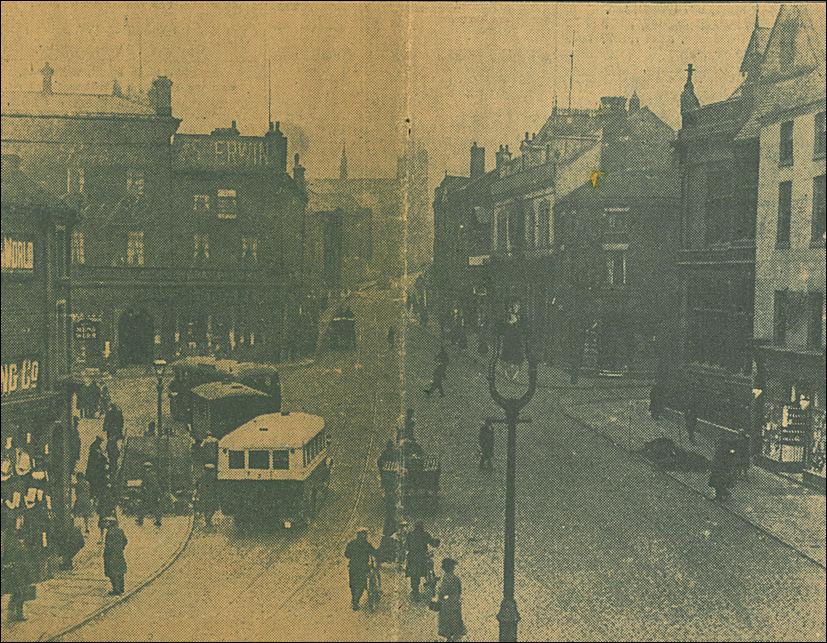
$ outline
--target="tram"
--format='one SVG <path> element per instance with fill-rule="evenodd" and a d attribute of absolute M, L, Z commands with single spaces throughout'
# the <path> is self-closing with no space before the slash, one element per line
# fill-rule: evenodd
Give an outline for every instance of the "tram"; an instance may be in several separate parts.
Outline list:
<path fill-rule="evenodd" d="M 239 362 L 228 359 L 217 360 L 213 357 L 204 357 L 193 356 L 179 359 L 171 365 L 175 377 L 169 386 L 170 411 L 174 419 L 181 421 L 190 421 L 191 417 L 194 388 L 206 383 L 219 381 L 224 383 L 237 382 L 266 394 L 271 397 L 270 412 L 278 412 L 281 408 L 281 385 L 278 369 L 272 365 L 248 362 Z"/>
<path fill-rule="evenodd" d="M 327 491 L 333 464 L 328 454 L 328 439 L 323 418 L 300 412 L 283 412 L 261 415 L 245 423 L 219 441 L 218 474 L 217 489 L 222 512 L 243 524 L 258 519 L 289 528 L 296 524 L 307 524 L 315 515 Z"/>

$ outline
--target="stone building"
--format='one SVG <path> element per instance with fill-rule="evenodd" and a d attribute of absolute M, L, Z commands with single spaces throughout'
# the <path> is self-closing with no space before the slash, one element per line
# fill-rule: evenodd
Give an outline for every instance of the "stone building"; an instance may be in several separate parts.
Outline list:
<path fill-rule="evenodd" d="M 515 158 L 506 144 L 495 153 L 495 168 L 485 173 L 485 150 L 475 144 L 471 149 L 470 177 L 446 177 L 435 192 L 434 209 L 435 238 L 434 287 L 443 326 L 480 330 L 487 345 L 496 322 L 502 319 L 509 302 L 519 301 L 529 323 L 535 352 L 547 360 L 561 358 L 578 363 L 586 346 L 586 329 L 594 325 L 581 295 L 576 300 L 566 279 L 570 269 L 562 261 L 566 251 L 571 257 L 574 250 L 555 238 L 557 231 L 604 227 L 604 208 L 627 207 L 605 205 L 597 219 L 585 212 L 567 213 L 570 224 L 566 229 L 556 224 L 556 202 L 579 189 L 578 195 L 588 195 L 585 185 L 619 199 L 625 175 L 647 169 L 661 177 L 672 161 L 673 130 L 647 108 L 642 108 L 635 94 L 627 110 L 625 97 L 604 97 L 598 109 L 555 109 L 538 133 L 526 135 Z M 601 248 L 590 260 L 603 285 L 608 253 L 622 250 Z M 674 192 L 667 181 L 663 195 L 667 200 Z M 629 185 L 629 201 L 639 197 Z M 615 356 L 611 360 L 613 370 L 621 360 Z M 598 206 L 587 198 L 589 212 Z M 607 353 L 611 344 L 604 340 Z"/>
<path fill-rule="evenodd" d="M 240 137 L 235 129 L 218 130 L 209 136 L 184 136 L 172 142 L 180 121 L 172 116 L 170 79 L 156 78 L 147 96 L 124 96 L 116 83 L 111 95 L 56 93 L 51 88 L 51 67 L 45 66 L 41 92 L 4 91 L 2 110 L 2 150 L 19 155 L 24 169 L 51 193 L 77 209 L 81 219 L 71 238 L 76 367 L 99 366 L 113 356 L 121 363 L 149 362 L 154 355 L 172 356 L 185 351 L 207 352 L 232 347 L 234 334 L 257 346 L 262 357 L 276 359 L 282 350 L 285 317 L 298 317 L 298 307 L 286 310 L 285 293 L 302 281 L 300 232 L 306 200 L 303 187 L 286 173 L 286 138 L 273 128 L 262 137 Z M 272 316 L 243 297 L 253 289 L 278 313 Z"/>
<path fill-rule="evenodd" d="M 789 470 L 805 469 L 824 482 L 825 398 L 825 43 L 823 11 L 821 21 L 809 7 L 783 6 L 779 12 L 758 69 L 761 78 L 754 112 L 739 137 L 759 131 L 760 151 L 757 211 L 754 334 L 759 376 L 756 385 L 763 391 L 761 453 L 770 465 Z"/>
<path fill-rule="evenodd" d="M 678 368 L 672 370 L 674 389 L 672 404 L 681 407 L 693 405 L 703 425 L 718 435 L 742 428 L 750 433 L 755 451 L 761 448 L 764 399 L 772 405 L 793 392 L 788 375 L 808 362 L 811 368 L 803 380 L 823 382 L 823 341 L 823 320 L 815 324 L 816 310 L 823 317 L 824 252 L 813 241 L 809 190 L 818 191 L 825 164 L 817 157 L 815 138 L 824 102 L 823 29 L 820 38 L 807 9 L 784 5 L 771 29 L 759 25 L 757 19 L 740 68 L 745 80 L 726 100 L 701 106 L 694 93 L 691 64 L 681 98 L 682 127 L 676 144 L 681 164 L 681 247 L 678 253 L 681 285 Z M 809 382 L 806 396 L 815 396 L 819 387 Z M 815 199 L 816 228 L 820 217 Z M 799 445 L 799 468 L 804 447 Z M 768 395 L 759 395 L 766 384 Z"/>
<path fill-rule="evenodd" d="M 65 204 L 48 193 L 21 171 L 19 156 L 3 154 L 2 163 L 2 361 L 2 526 L 4 542 L 10 531 L 21 530 L 32 553 L 32 571 L 39 579 L 48 571 L 48 545 L 55 531 L 69 520 L 71 505 L 71 477 L 74 467 L 70 432 L 72 417 L 72 391 L 69 385 L 71 313 L 69 246 L 75 215 Z"/>
<path fill-rule="evenodd" d="M 172 144 L 172 193 L 171 212 L 176 235 L 179 239 L 172 262 L 180 276 L 178 287 L 166 290 L 160 338 L 162 353 L 217 352 L 247 359 L 277 360 L 296 343 L 286 337 L 298 327 L 306 308 L 313 303 L 305 298 L 305 249 L 307 233 L 305 215 L 304 169 L 296 157 L 293 178 L 286 173 L 287 140 L 276 123 L 262 136 L 241 136 L 234 121 L 229 128 L 219 128 L 208 134 L 176 134 Z"/>

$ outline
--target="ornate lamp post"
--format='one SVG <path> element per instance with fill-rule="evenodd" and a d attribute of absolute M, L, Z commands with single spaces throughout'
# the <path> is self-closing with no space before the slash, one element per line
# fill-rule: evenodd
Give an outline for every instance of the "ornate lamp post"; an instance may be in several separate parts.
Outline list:
<path fill-rule="evenodd" d="M 156 438 L 156 453 L 155 474 L 160 481 L 161 450 L 162 420 L 162 408 L 163 380 L 167 362 L 161 359 L 155 359 L 153 365 L 157 380 L 157 415 Z"/>
<path fill-rule="evenodd" d="M 528 352 L 528 346 L 518 318 L 519 306 L 512 306 L 509 320 L 501 329 L 495 341 L 488 373 L 489 392 L 494 402 L 504 410 L 507 429 L 507 457 L 505 511 L 503 599 L 497 617 L 499 624 L 499 641 L 517 641 L 517 625 L 520 618 L 514 594 L 515 575 L 514 571 L 516 536 L 515 520 L 516 500 L 516 428 L 518 423 L 530 421 L 519 417 L 520 410 L 532 399 L 536 389 L 537 375 L 537 362 Z M 529 381 L 527 390 L 520 396 L 507 397 L 498 391 L 496 383 L 497 364 L 500 360 L 512 367 L 519 367 L 524 361 L 528 363 L 528 373 Z"/>

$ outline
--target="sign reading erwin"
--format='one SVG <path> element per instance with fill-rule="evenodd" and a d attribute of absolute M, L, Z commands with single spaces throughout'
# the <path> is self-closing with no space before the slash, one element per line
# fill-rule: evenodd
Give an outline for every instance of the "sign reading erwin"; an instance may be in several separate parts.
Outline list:
<path fill-rule="evenodd" d="M 177 163 L 186 166 L 196 166 L 205 168 L 226 167 L 251 168 L 265 168 L 269 166 L 269 162 L 264 139 L 257 137 L 234 137 L 229 139 L 212 136 L 188 135 L 177 135 L 174 140 L 173 146 Z"/>
<path fill-rule="evenodd" d="M 33 241 L 4 236 L 2 248 L 2 272 L 32 273 L 34 269 L 34 246 Z"/>
<path fill-rule="evenodd" d="M 40 367 L 39 358 L 35 357 L 25 357 L 12 362 L 2 363 L 2 396 L 5 397 L 16 393 L 31 392 L 37 390 L 39 382 L 39 369 Z"/>

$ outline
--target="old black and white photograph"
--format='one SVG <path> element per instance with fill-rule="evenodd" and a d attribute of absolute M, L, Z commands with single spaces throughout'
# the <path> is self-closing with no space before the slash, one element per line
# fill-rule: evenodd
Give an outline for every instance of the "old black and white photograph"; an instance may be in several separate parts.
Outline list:
<path fill-rule="evenodd" d="M 10 0 L 2 3 L 2 422 L 2 641 L 827 641 L 825 446 L 825 69 L 825 3 L 669 2 L 122 2 Z"/>

